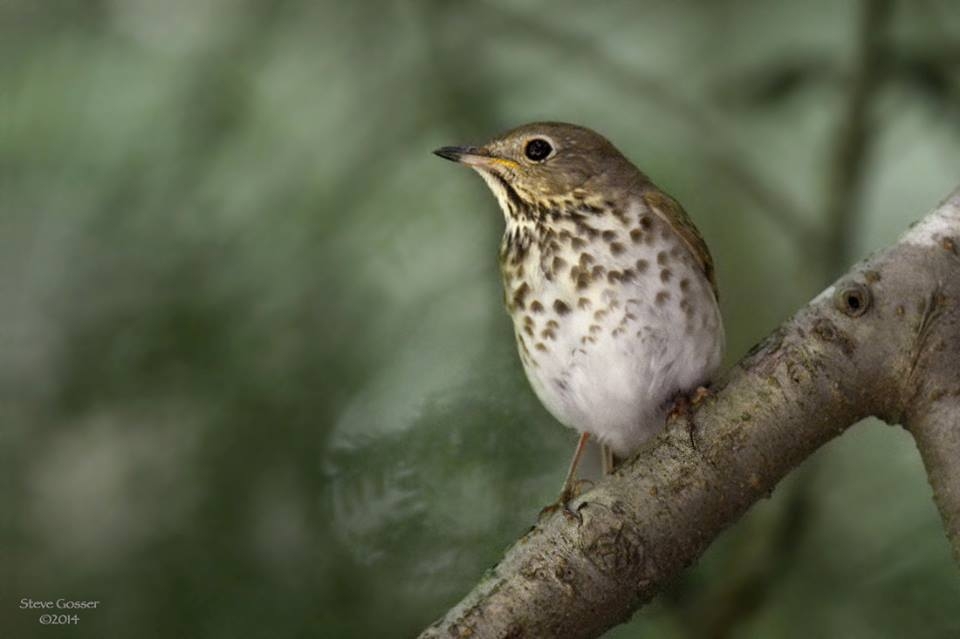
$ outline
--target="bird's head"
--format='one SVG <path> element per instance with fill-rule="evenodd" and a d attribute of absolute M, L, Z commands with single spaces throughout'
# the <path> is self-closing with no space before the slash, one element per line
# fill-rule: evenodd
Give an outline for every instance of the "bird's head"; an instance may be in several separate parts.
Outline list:
<path fill-rule="evenodd" d="M 447 146 L 433 151 L 436 155 L 468 166 L 480 173 L 496 196 L 508 218 L 540 218 L 547 212 L 561 210 L 602 197 L 608 200 L 628 191 L 646 181 L 645 176 L 624 157 L 606 138 L 587 128 L 565 123 L 546 122 L 528 124 L 511 130 L 480 146 Z"/>

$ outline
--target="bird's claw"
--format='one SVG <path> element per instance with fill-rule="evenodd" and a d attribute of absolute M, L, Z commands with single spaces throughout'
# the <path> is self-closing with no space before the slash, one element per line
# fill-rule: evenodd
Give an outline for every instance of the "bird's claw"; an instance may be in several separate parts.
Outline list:
<path fill-rule="evenodd" d="M 690 399 L 690 403 L 693 407 L 697 407 L 707 399 L 712 396 L 712 392 L 707 387 L 699 386 L 694 392 Z"/>
<path fill-rule="evenodd" d="M 667 421 L 671 421 L 678 418 L 686 416 L 690 413 L 690 409 L 698 407 L 707 399 L 712 396 L 712 392 L 707 388 L 703 386 L 699 386 L 689 397 L 684 394 L 677 395 L 671 408 L 667 415 Z"/>
<path fill-rule="evenodd" d="M 581 480 L 572 486 L 563 490 L 557 500 L 541 509 L 538 515 L 538 521 L 542 520 L 547 516 L 559 511 L 568 521 L 582 523 L 582 518 L 579 512 L 570 508 L 569 502 L 576 498 L 581 492 L 580 485 L 585 482 L 592 485 L 594 483 L 587 480 Z"/>
<path fill-rule="evenodd" d="M 667 415 L 667 421 L 669 422 L 688 415 L 691 404 L 690 399 L 684 395 L 679 395 L 675 400 L 670 410 Z"/>

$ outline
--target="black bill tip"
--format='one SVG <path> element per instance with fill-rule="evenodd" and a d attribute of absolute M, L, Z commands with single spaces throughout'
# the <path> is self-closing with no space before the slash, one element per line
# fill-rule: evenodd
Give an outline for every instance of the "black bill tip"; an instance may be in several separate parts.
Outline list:
<path fill-rule="evenodd" d="M 485 156 L 488 154 L 478 147 L 466 146 L 444 146 L 433 151 L 434 154 L 442 158 L 456 162 L 460 162 L 465 156 Z"/>

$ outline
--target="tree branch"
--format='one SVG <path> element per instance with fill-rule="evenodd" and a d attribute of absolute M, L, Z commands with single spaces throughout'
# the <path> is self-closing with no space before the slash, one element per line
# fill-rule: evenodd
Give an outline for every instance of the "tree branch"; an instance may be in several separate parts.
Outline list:
<path fill-rule="evenodd" d="M 580 523 L 555 515 L 538 523 L 520 539 L 468 595 L 420 637 L 597 637 L 605 630 L 628 619 L 637 608 L 652 598 L 672 577 L 699 557 L 712 540 L 816 449 L 865 416 L 875 415 L 889 422 L 904 421 L 916 437 L 954 550 L 960 560 L 960 351 L 960 189 L 892 247 L 852 269 L 754 349 L 720 382 L 716 394 L 686 418 L 674 420 L 632 459 L 572 505 L 581 515 Z"/>

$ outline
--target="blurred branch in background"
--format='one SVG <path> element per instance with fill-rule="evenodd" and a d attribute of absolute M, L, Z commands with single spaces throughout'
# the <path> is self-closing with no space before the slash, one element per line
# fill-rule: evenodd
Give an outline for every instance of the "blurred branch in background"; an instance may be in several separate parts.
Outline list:
<path fill-rule="evenodd" d="M 875 95 L 884 83 L 889 66 L 890 50 L 888 27 L 894 4 L 892 0 L 863 0 L 860 21 L 856 36 L 856 56 L 847 98 L 844 105 L 835 139 L 833 156 L 827 167 L 828 182 L 825 219 L 830 226 L 827 243 L 828 276 L 833 276 L 849 261 L 848 256 L 855 246 L 854 240 L 867 161 L 873 139 L 870 134 L 877 129 L 872 107 Z"/>

